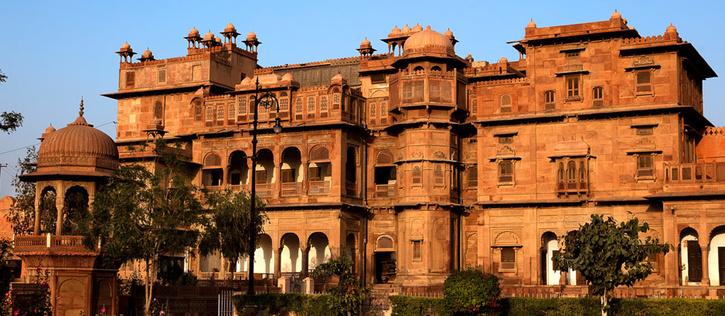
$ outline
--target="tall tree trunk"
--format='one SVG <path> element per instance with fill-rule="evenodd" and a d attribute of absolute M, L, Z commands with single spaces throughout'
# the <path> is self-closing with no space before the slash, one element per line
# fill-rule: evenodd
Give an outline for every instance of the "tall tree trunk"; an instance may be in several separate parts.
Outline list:
<path fill-rule="evenodd" d="M 602 316 L 606 316 L 608 315 L 609 305 L 607 291 L 605 291 L 601 297 L 600 295 L 601 310 L 601 314 Z"/>
<path fill-rule="evenodd" d="M 153 292 L 153 284 L 155 280 L 151 278 L 152 266 L 154 262 L 153 258 L 145 258 L 145 296 L 144 315 L 151 316 L 150 311 L 153 295 L 152 290 Z"/>

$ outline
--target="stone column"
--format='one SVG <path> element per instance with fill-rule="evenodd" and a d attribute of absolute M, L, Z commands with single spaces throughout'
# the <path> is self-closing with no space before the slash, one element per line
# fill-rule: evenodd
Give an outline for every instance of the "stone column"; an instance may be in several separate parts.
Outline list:
<path fill-rule="evenodd" d="M 309 266 L 309 255 L 310 247 L 308 246 L 309 247 L 301 248 L 302 256 L 301 261 L 302 259 L 301 266 L 301 270 L 302 268 L 301 274 L 303 278 L 308 276 Z"/>
<path fill-rule="evenodd" d="M 300 167 L 303 178 L 302 181 L 302 188 L 300 193 L 305 195 L 309 194 L 309 174 L 308 176 L 309 168 L 309 161 L 305 161 L 301 162 L 301 167 Z"/>
<path fill-rule="evenodd" d="M 702 255 L 702 280 L 701 284 L 704 286 L 710 286 L 708 262 L 709 256 L 709 245 L 701 245 Z"/>
<path fill-rule="evenodd" d="M 62 233 L 62 231 L 64 200 L 65 196 L 64 191 L 62 186 L 59 186 L 62 188 L 56 192 L 56 207 L 57 211 L 56 226 L 56 231 L 55 235 L 59 237 Z"/>
<path fill-rule="evenodd" d="M 33 231 L 34 235 L 39 235 L 40 233 L 40 211 L 41 213 L 40 206 L 40 201 L 42 192 L 40 188 L 41 187 L 40 185 L 36 185 L 36 193 L 34 201 L 34 226 Z"/>
<path fill-rule="evenodd" d="M 281 267 L 282 259 L 281 261 L 283 247 L 281 245 L 277 250 L 276 260 L 275 265 L 275 277 L 277 278 L 281 277 Z"/>

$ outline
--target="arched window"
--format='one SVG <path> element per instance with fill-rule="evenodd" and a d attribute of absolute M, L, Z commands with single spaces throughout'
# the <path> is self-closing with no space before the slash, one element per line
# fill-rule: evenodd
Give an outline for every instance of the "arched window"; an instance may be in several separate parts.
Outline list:
<path fill-rule="evenodd" d="M 205 156 L 203 164 L 202 175 L 202 185 L 206 187 L 212 186 L 213 187 L 222 185 L 223 179 L 223 171 L 220 156 L 215 153 L 210 153 Z"/>
<path fill-rule="evenodd" d="M 307 99 L 307 118 L 313 118 L 315 117 L 316 107 L 316 101 L 314 96 L 308 96 Z"/>
<path fill-rule="evenodd" d="M 240 119 L 246 119 L 247 109 L 248 111 L 247 101 L 246 97 L 241 96 L 239 97 L 238 98 L 238 115 Z"/>
<path fill-rule="evenodd" d="M 434 66 L 431 68 L 431 72 L 439 73 L 441 72 L 441 68 L 438 66 Z"/>
<path fill-rule="evenodd" d="M 328 98 L 326 95 L 320 97 L 320 107 L 321 117 L 325 117 L 327 116 L 328 108 Z"/>
<path fill-rule="evenodd" d="M 396 168 L 393 162 L 393 156 L 388 150 L 384 149 L 378 152 L 375 163 L 374 181 L 376 186 L 376 192 L 375 190 L 376 197 L 391 197 L 395 194 L 396 172 Z"/>
<path fill-rule="evenodd" d="M 333 110 L 336 110 L 340 108 L 341 100 L 341 93 L 339 88 L 336 88 L 332 90 L 332 94 L 333 98 L 332 100 Z"/>
<path fill-rule="evenodd" d="M 289 109 L 289 98 L 287 92 L 284 91 L 279 93 L 279 99 L 280 111 L 288 111 Z"/>
<path fill-rule="evenodd" d="M 570 160 L 567 164 L 567 178 L 568 188 L 571 189 L 575 189 L 577 181 L 576 176 L 577 176 L 576 169 L 576 162 L 572 160 Z"/>
<path fill-rule="evenodd" d="M 423 74 L 424 72 L 424 68 L 421 66 L 415 66 L 413 70 L 413 74 Z"/>
<path fill-rule="evenodd" d="M 434 172 L 434 184 L 437 186 L 443 186 L 445 183 L 445 179 L 443 170 L 441 165 L 437 164 L 435 167 Z"/>
<path fill-rule="evenodd" d="M 418 166 L 414 166 L 412 170 L 411 178 L 413 186 L 414 185 L 421 185 L 422 183 L 422 172 L 420 167 Z"/>
<path fill-rule="evenodd" d="M 500 97 L 500 112 L 503 113 L 508 113 L 512 111 L 512 99 L 510 95 L 506 94 Z"/>
<path fill-rule="evenodd" d="M 381 101 L 380 104 L 380 123 L 383 124 L 387 124 L 388 110 L 387 101 Z"/>
<path fill-rule="evenodd" d="M 560 190 L 564 190 L 565 188 L 565 176 L 564 163 L 559 161 L 557 175 L 558 189 Z"/>
<path fill-rule="evenodd" d="M 587 181 L 587 174 L 584 161 L 580 161 L 579 164 L 579 178 L 580 186 L 583 190 L 585 188 Z"/>
<path fill-rule="evenodd" d="M 295 101 L 295 109 L 294 107 L 295 117 L 297 119 L 303 119 L 303 98 L 301 97 L 297 97 Z"/>
<path fill-rule="evenodd" d="M 310 194 L 323 194 L 329 192 L 331 173 L 331 164 L 328 149 L 322 145 L 317 145 L 310 150 L 309 159 L 310 161 L 308 171 Z"/>
<path fill-rule="evenodd" d="M 195 121 L 202 121 L 203 119 L 203 108 L 202 101 L 200 98 L 196 98 L 192 100 L 191 105 L 191 114 Z"/>

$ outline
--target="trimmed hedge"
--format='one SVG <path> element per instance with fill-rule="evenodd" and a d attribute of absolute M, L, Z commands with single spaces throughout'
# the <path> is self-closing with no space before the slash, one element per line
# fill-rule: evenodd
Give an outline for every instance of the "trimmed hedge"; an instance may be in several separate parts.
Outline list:
<path fill-rule="evenodd" d="M 276 293 L 255 294 L 253 305 L 257 305 L 256 313 L 246 314 L 243 311 L 248 302 L 246 295 L 234 295 L 233 302 L 239 312 L 239 315 L 286 315 L 293 311 L 296 315 L 303 316 L 330 316 L 332 312 L 327 308 L 328 304 L 329 295 L 308 295 L 293 293 L 282 294 Z"/>
<path fill-rule="evenodd" d="M 389 297 L 392 307 L 392 315 L 397 316 L 409 316 L 432 315 L 450 315 L 450 312 L 446 308 L 444 299 L 438 298 L 411 297 L 407 296 L 391 296 Z"/>
<path fill-rule="evenodd" d="M 675 316 L 679 315 L 690 316 L 725 315 L 725 300 L 685 299 L 615 299 L 611 304 L 610 315 L 657 316 Z M 547 299 L 525 298 L 504 298 L 499 301 L 499 305 L 496 311 L 491 314 L 498 315 L 525 316 L 533 315 L 540 316 L 589 315 L 596 316 L 600 315 L 599 298 L 557 298 Z M 444 299 L 397 296 L 390 296 L 393 309 L 392 314 L 402 316 L 436 315 L 441 316 L 452 315 L 445 307 Z"/>

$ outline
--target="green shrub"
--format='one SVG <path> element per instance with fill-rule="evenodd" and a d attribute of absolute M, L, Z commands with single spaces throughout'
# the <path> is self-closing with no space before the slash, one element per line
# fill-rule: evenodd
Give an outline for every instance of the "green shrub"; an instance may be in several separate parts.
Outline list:
<path fill-rule="evenodd" d="M 499 296 L 501 291 L 499 286 L 499 282 L 497 277 L 491 274 L 487 274 L 475 269 L 468 269 L 454 273 L 448 277 L 444 284 L 444 300 L 447 309 L 455 314 L 474 314 L 483 312 L 488 307 L 492 307 Z"/>
<path fill-rule="evenodd" d="M 397 316 L 409 316 L 432 315 L 448 315 L 443 299 L 439 298 L 428 298 L 404 296 L 391 296 L 389 297 L 392 307 L 392 315 Z"/>
<path fill-rule="evenodd" d="M 308 295 L 293 293 L 280 294 L 278 293 L 268 293 L 266 294 L 258 294 L 250 301 L 246 295 L 237 295 L 233 297 L 233 302 L 241 315 L 247 315 L 242 312 L 247 305 L 256 305 L 256 312 L 251 315 L 285 315 L 292 312 L 300 316 L 330 316 L 330 311 L 329 307 L 333 298 L 329 295 Z"/>
<path fill-rule="evenodd" d="M 599 299 L 594 298 L 563 298 L 547 299 L 525 298 L 506 298 L 501 300 L 500 304 L 500 308 L 506 315 L 517 316 L 544 316 L 587 315 L 601 315 Z"/>
<path fill-rule="evenodd" d="M 613 299 L 609 315 L 646 316 L 692 316 L 725 315 L 725 300 L 685 299 Z M 488 312 L 497 315 L 520 316 L 557 316 L 572 315 L 597 316 L 601 314 L 599 298 L 552 298 L 548 299 L 528 298 L 503 298 L 498 301 L 498 307 Z M 448 310 L 443 299 L 426 298 L 399 296 L 391 296 L 392 314 L 400 316 L 410 316 L 429 315 L 444 316 L 451 315 L 452 311 Z"/>

